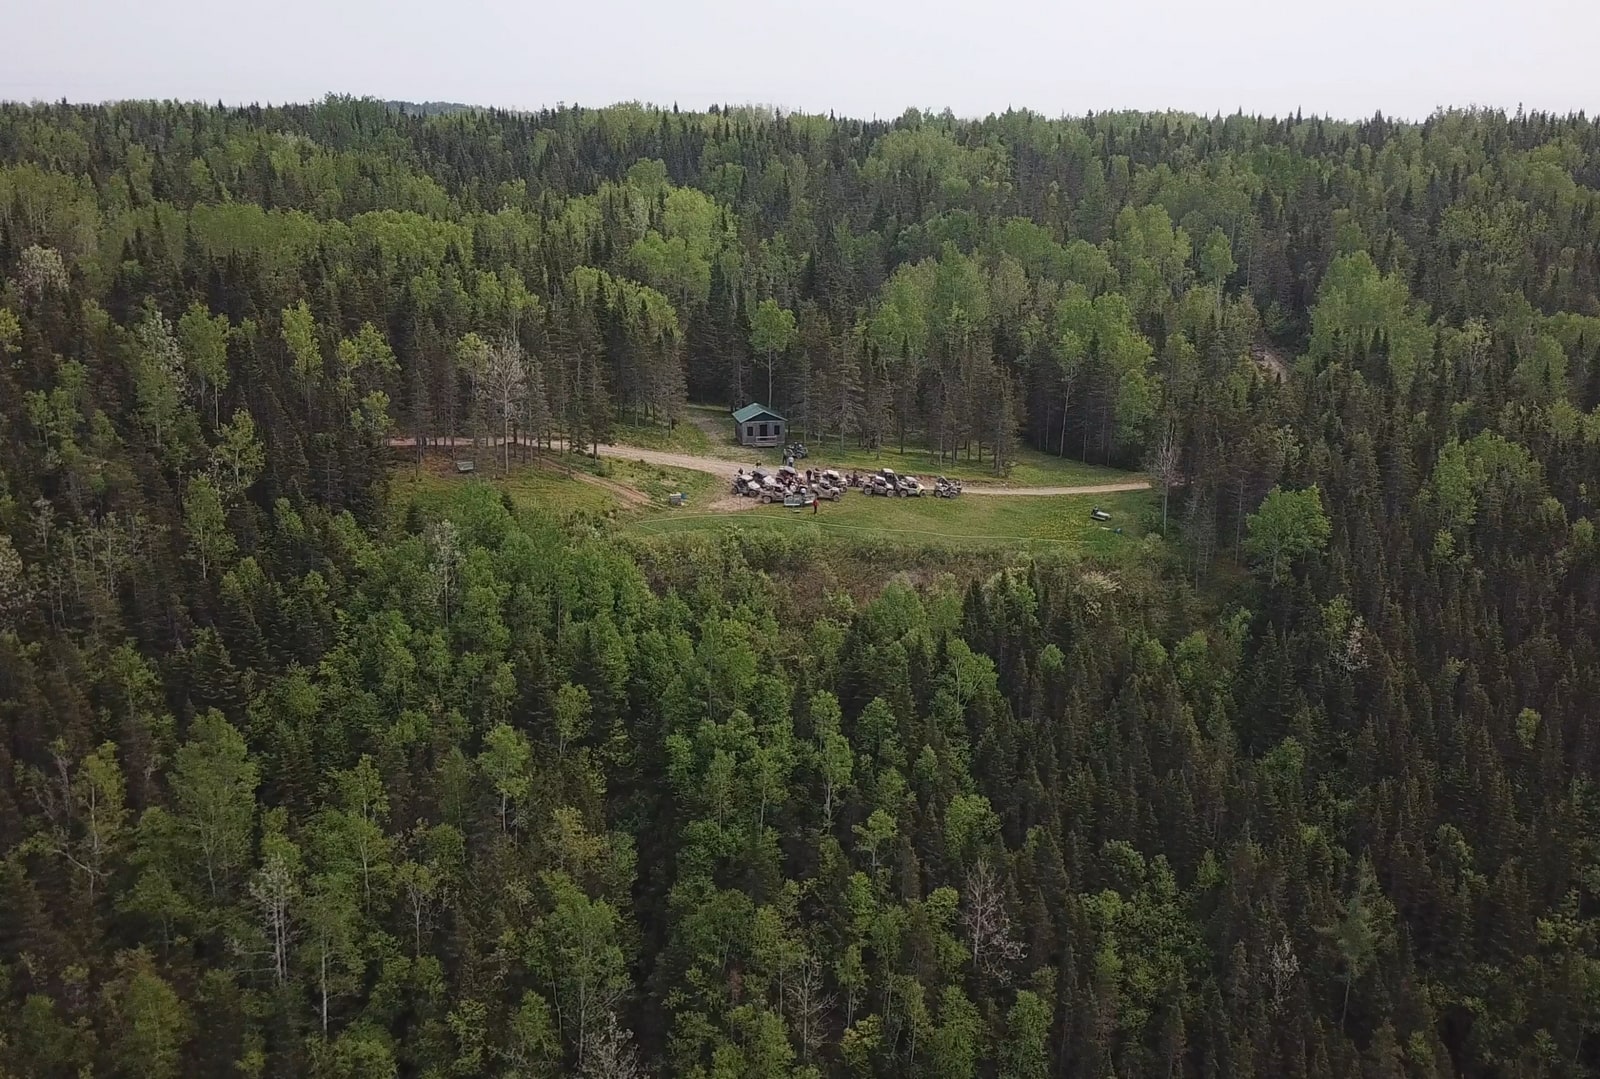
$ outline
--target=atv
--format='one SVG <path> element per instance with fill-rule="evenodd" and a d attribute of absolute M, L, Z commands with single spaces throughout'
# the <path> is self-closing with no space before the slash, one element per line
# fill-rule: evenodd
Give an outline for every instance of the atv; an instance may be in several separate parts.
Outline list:
<path fill-rule="evenodd" d="M 845 481 L 838 471 L 831 469 L 821 471 L 817 484 L 817 492 L 819 496 L 833 501 L 839 501 L 848 489 Z"/>

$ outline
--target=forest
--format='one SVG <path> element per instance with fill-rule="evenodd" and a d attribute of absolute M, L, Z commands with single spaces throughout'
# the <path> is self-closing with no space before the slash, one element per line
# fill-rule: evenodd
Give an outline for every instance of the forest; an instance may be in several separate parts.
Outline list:
<path fill-rule="evenodd" d="M 1494 1079 L 1600 1075 L 1600 122 L 1578 115 L 1444 110 L 1421 122 L 1116 113 L 1054 119 L 1019 110 L 974 121 L 911 110 L 894 120 L 633 105 L 517 113 L 333 97 L 301 106 L 0 104 L 0 1079 L 43 1077 L 990 1077 Z M 432 502 L 403 498 L 395 479 L 419 445 L 454 436 L 537 443 L 540 455 L 602 454 L 618 429 L 671 431 L 689 403 L 780 408 L 816 444 L 918 447 L 1004 472 L 1019 448 L 1149 473 L 1151 538 L 1117 556 L 902 550 L 733 531 L 637 537 L 593 516 L 515 505 L 489 482 L 463 482 Z"/>

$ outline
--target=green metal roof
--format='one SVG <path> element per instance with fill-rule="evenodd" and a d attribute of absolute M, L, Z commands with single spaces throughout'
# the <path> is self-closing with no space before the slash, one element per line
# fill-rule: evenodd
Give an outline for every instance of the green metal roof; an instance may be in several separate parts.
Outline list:
<path fill-rule="evenodd" d="M 735 421 L 741 424 L 764 416 L 782 421 L 784 417 L 763 405 L 755 402 L 733 412 L 733 417 Z"/>

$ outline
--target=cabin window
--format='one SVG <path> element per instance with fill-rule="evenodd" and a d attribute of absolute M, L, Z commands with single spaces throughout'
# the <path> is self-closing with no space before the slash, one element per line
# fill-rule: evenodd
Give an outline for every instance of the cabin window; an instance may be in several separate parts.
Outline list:
<path fill-rule="evenodd" d="M 753 438 L 755 435 L 755 425 L 751 424 L 746 425 L 745 432 L 747 438 Z"/>
<path fill-rule="evenodd" d="M 768 424 L 763 423 L 759 425 L 759 435 L 764 438 L 768 436 Z"/>

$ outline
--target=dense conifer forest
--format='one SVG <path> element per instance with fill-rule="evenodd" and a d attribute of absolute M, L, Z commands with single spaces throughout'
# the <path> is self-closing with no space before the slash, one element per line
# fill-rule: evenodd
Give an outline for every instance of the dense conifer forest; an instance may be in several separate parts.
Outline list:
<path fill-rule="evenodd" d="M 1421 123 L 1120 114 L 1053 120 L 1020 111 L 972 122 L 912 111 L 889 123 L 733 110 L 438 111 L 335 98 L 313 106 L 233 109 L 172 104 L 0 105 L 0 1076 L 628 1077 L 1532 1077 L 1600 1074 L 1600 124 L 1581 117 L 1445 111 Z M 687 400 L 737 407 L 754 399 L 781 409 L 815 443 L 925 446 L 1003 471 L 1018 448 L 1149 471 L 1155 536 L 1118 557 L 935 556 L 733 532 L 641 539 L 594 519 L 514 506 L 484 482 L 427 505 L 395 496 L 392 439 L 518 433 L 555 455 L 603 448 L 615 429 L 679 423 Z"/>

